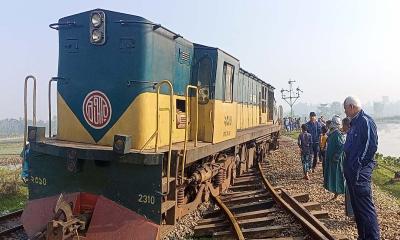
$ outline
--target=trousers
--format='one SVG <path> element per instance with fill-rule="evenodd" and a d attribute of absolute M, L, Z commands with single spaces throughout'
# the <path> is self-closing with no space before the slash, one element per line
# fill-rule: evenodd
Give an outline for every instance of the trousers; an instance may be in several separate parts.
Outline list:
<path fill-rule="evenodd" d="M 354 214 L 358 232 L 358 240 L 376 240 L 380 239 L 380 234 L 376 211 L 373 201 L 372 195 L 371 182 L 371 178 L 373 167 L 374 166 L 370 164 L 361 168 L 357 179 L 353 177 L 358 174 L 346 174 L 346 181 L 350 195 L 350 199 Z"/>
<path fill-rule="evenodd" d="M 319 143 L 313 143 L 312 146 L 313 156 L 312 169 L 315 169 L 318 161 L 319 155 Z"/>
<path fill-rule="evenodd" d="M 312 162 L 311 158 L 312 158 L 311 154 L 306 153 L 302 153 L 301 155 L 301 159 L 303 168 L 303 173 L 305 174 L 310 171 L 311 167 L 311 162 Z"/>

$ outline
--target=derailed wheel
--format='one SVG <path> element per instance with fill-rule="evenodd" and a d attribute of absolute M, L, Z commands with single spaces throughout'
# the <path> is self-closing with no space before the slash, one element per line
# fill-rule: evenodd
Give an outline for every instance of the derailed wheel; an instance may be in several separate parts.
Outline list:
<path fill-rule="evenodd" d="M 159 225 L 152 222 L 132 210 L 128 209 L 113 201 L 102 196 L 83 192 L 63 194 L 63 199 L 67 205 L 62 204 L 64 211 L 58 219 L 55 219 L 55 207 L 58 202 L 59 196 L 54 196 L 33 200 L 29 200 L 22 215 L 21 219 L 26 233 L 30 239 L 45 239 L 47 233 L 51 233 L 46 227 L 55 228 L 48 224 L 54 221 L 59 221 L 56 229 L 54 234 L 50 235 L 48 239 L 63 239 L 58 237 L 73 232 L 68 239 L 74 239 L 78 231 L 80 239 L 91 240 L 114 239 L 118 236 L 118 239 L 159 239 Z M 68 231 L 59 231 L 57 228 L 62 228 L 64 226 L 72 226 L 68 223 L 72 223 L 73 228 L 65 229 Z M 73 218 L 70 218 L 71 222 L 66 221 L 66 216 L 72 216 L 66 208 L 72 209 Z M 78 222 L 87 224 L 83 230 L 77 228 Z"/>
<path fill-rule="evenodd" d="M 78 232 L 85 230 L 86 222 L 73 215 L 72 207 L 72 203 L 68 203 L 63 199 L 63 195 L 61 194 L 57 202 L 54 210 L 55 214 L 54 219 L 47 224 L 46 235 L 47 240 L 53 240 L 59 239 L 61 240 L 70 238 L 74 236 L 79 236 Z"/>

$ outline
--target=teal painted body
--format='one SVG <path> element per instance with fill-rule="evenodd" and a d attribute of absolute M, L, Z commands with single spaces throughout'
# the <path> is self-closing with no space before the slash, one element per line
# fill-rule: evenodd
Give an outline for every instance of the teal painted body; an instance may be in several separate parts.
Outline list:
<path fill-rule="evenodd" d="M 104 196 L 140 214 L 145 216 L 157 224 L 161 224 L 161 191 L 162 162 L 163 154 L 133 154 L 121 157 L 113 153 L 112 151 L 99 153 L 91 152 L 87 150 L 77 153 L 77 159 L 75 163 L 72 167 L 67 157 L 69 149 L 64 149 L 53 147 L 40 146 L 39 144 L 31 144 L 29 160 L 30 172 L 29 191 L 29 200 L 36 199 L 57 195 L 62 193 L 85 192 Z M 97 154 L 101 154 L 105 158 L 101 160 L 90 159 L 89 155 L 95 156 Z"/>

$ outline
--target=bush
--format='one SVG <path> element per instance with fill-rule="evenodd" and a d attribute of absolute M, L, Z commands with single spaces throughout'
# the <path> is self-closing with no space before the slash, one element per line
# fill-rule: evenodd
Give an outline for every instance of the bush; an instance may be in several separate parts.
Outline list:
<path fill-rule="evenodd" d="M 1 169 L 0 172 L 0 197 L 4 197 L 5 196 L 14 194 L 18 192 L 20 187 L 22 183 L 20 176 L 21 168 L 19 167 L 20 168 L 8 169 Z"/>

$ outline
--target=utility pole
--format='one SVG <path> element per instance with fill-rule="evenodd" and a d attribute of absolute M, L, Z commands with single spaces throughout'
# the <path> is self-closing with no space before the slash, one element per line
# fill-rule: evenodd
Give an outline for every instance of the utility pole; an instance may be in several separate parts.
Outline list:
<path fill-rule="evenodd" d="M 293 106 L 295 103 L 300 97 L 300 92 L 303 92 L 298 86 L 294 91 L 292 86 L 294 82 L 297 82 L 294 80 L 289 79 L 288 83 L 289 85 L 289 90 L 281 89 L 282 99 L 286 101 L 289 104 L 290 108 L 290 115 L 293 120 Z"/>

